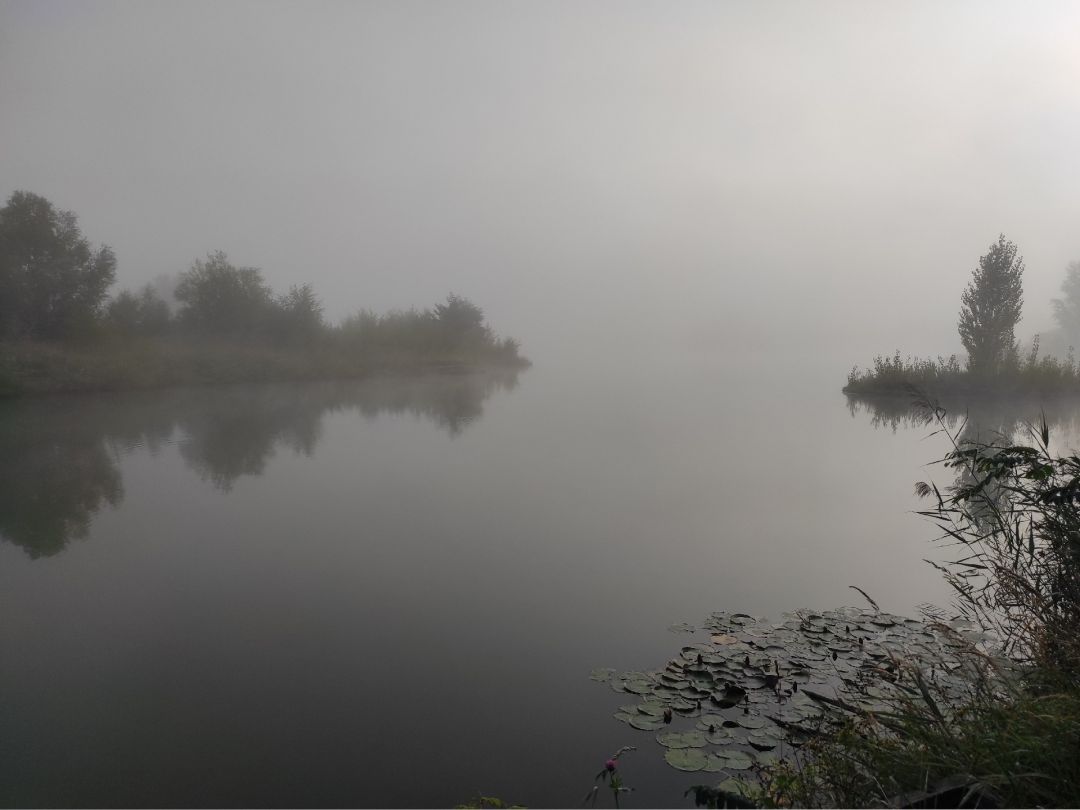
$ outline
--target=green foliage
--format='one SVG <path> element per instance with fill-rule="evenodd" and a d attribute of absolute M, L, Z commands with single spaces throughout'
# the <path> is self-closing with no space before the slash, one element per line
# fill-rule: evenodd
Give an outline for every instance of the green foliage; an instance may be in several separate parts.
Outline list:
<path fill-rule="evenodd" d="M 451 363 L 480 362 L 512 366 L 528 365 L 520 355 L 518 342 L 510 338 L 498 338 L 484 322 L 482 310 L 467 299 L 451 294 L 445 303 L 438 304 L 431 310 L 392 311 L 381 315 L 365 310 L 344 320 L 334 332 L 335 343 L 351 352 L 363 355 L 402 355 L 429 358 Z"/>
<path fill-rule="evenodd" d="M 114 280 L 116 261 L 110 247 L 94 250 L 80 232 L 76 216 L 70 212 L 57 210 L 45 197 L 19 190 L 11 195 L 6 206 L 0 209 L 0 338 L 36 338 L 55 339 L 75 336 L 90 330 L 98 316 L 108 288 Z"/>
<path fill-rule="evenodd" d="M 172 328 L 172 315 L 167 304 L 151 285 L 146 285 L 137 295 L 129 291 L 122 291 L 108 303 L 105 313 L 105 324 L 107 328 L 125 337 L 155 337 L 167 334 Z"/>
<path fill-rule="evenodd" d="M 1021 318 L 1023 261 L 1017 254 L 1017 246 L 1002 235 L 981 258 L 972 279 L 963 294 L 958 329 L 963 344 L 968 353 L 968 367 L 974 374 L 993 375 L 1015 355 L 1015 327 Z"/>
<path fill-rule="evenodd" d="M 466 299 L 451 293 L 444 304 L 436 304 L 433 314 L 443 341 L 457 349 L 463 346 L 491 344 L 492 335 L 484 323 L 483 311 L 477 306 Z"/>
<path fill-rule="evenodd" d="M 980 797 L 1002 807 L 1076 807 L 1080 801 L 1080 694 L 1072 691 L 1042 695 L 1022 692 L 1003 695 L 984 691 L 943 718 L 934 713 L 926 699 L 897 702 L 887 724 L 876 718 L 853 718 L 839 733 L 810 742 L 798 763 L 785 763 L 771 770 L 761 794 L 762 805 L 777 807 L 846 807 L 909 806 L 915 792 L 943 793 L 941 802 L 922 806 L 977 806 L 973 803 L 961 804 L 962 797 Z"/>
<path fill-rule="evenodd" d="M 265 331 L 272 309 L 273 297 L 258 268 L 233 266 L 224 252 L 219 251 L 208 254 L 206 260 L 196 260 L 191 269 L 181 275 L 175 294 L 181 305 L 179 316 L 185 326 L 196 333 L 216 336 L 251 337 Z"/>
<path fill-rule="evenodd" d="M 936 497 L 934 508 L 920 513 L 940 525 L 944 536 L 964 549 L 963 558 L 940 569 L 956 593 L 963 612 L 981 626 L 992 629 L 1010 654 L 1028 663 L 1057 673 L 1071 687 L 1080 689 L 1080 461 L 1080 456 L 1054 457 L 1049 450 L 1050 430 L 1044 419 L 1038 428 L 1030 428 L 1031 445 L 962 441 L 945 427 L 940 409 L 924 399 L 923 407 L 953 441 L 953 449 L 941 463 L 962 473 L 946 498 L 924 482 L 916 487 L 920 495 Z"/>
<path fill-rule="evenodd" d="M 323 307 L 310 284 L 292 286 L 287 294 L 277 297 L 274 302 L 274 311 L 271 317 L 271 330 L 277 342 L 292 345 L 310 345 L 325 333 L 326 326 L 323 316 Z"/>

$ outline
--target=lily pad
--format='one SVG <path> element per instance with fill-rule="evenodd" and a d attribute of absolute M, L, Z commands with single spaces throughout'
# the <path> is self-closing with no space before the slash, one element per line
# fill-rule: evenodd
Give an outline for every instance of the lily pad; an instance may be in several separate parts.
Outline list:
<path fill-rule="evenodd" d="M 709 754 L 705 765 L 703 769 L 706 772 L 721 772 L 726 770 L 726 761 L 718 753 L 714 752 Z"/>
<path fill-rule="evenodd" d="M 777 737 L 764 735 L 758 736 L 750 735 L 747 740 L 749 745 L 760 751 L 776 749 L 779 745 L 781 740 Z"/>
<path fill-rule="evenodd" d="M 666 707 L 660 703 L 645 702 L 636 705 L 636 710 L 642 714 L 657 717 L 662 717 L 666 711 Z"/>
<path fill-rule="evenodd" d="M 769 721 L 755 714 L 744 714 L 734 718 L 740 727 L 753 730 L 762 729 L 768 726 L 772 725 Z"/>
<path fill-rule="evenodd" d="M 719 729 L 727 722 L 728 718 L 715 714 L 705 714 L 696 723 L 696 728 L 707 731 L 711 727 Z"/>
<path fill-rule="evenodd" d="M 596 668 L 590 674 L 590 679 L 597 682 L 606 682 L 610 681 L 616 670 L 612 668 Z"/>
<path fill-rule="evenodd" d="M 715 729 L 711 732 L 706 731 L 706 740 L 709 744 L 716 745 L 726 745 L 736 741 L 734 730 L 729 728 L 720 727 Z"/>
<path fill-rule="evenodd" d="M 657 741 L 662 745 L 668 748 L 676 749 L 693 748 L 700 748 L 706 746 L 706 740 L 704 732 L 698 730 L 682 731 L 670 731 L 662 732 L 657 735 Z"/>
<path fill-rule="evenodd" d="M 681 771 L 694 772 L 704 769 L 709 759 L 708 755 L 698 748 L 682 748 L 680 749 L 670 749 L 665 752 L 665 760 L 673 767 Z"/>
<path fill-rule="evenodd" d="M 626 681 L 623 688 L 626 692 L 642 695 L 651 693 L 655 685 L 652 681 L 640 679 Z"/>
<path fill-rule="evenodd" d="M 718 755 L 724 762 L 724 768 L 732 770 L 745 770 L 751 768 L 754 761 L 751 756 L 743 752 L 734 750 L 727 750 Z"/>
<path fill-rule="evenodd" d="M 780 761 L 780 756 L 776 750 L 760 750 L 755 752 L 754 758 L 759 765 L 766 766 L 774 764 Z"/>
<path fill-rule="evenodd" d="M 665 720 L 661 717 L 655 717 L 648 715 L 637 714 L 631 717 L 627 720 L 628 724 L 637 729 L 648 731 L 659 729 L 665 725 Z"/>

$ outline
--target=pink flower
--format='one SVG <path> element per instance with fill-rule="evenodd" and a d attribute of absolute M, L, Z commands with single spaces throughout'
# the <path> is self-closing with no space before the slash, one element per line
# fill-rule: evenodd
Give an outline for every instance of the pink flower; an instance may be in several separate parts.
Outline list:
<path fill-rule="evenodd" d="M 605 769 L 609 772 L 614 772 L 616 769 L 616 761 L 613 759 L 608 759 L 605 763 Z"/>

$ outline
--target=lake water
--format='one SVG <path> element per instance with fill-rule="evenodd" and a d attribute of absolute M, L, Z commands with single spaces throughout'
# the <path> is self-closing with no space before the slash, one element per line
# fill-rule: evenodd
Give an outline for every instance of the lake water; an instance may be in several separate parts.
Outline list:
<path fill-rule="evenodd" d="M 683 361 L 650 367 L 539 366 L 519 375 L 463 375 L 363 382 L 245 387 L 34 400 L 0 405 L 0 797 L 4 806 L 451 806 L 480 792 L 533 806 L 578 806 L 606 757 L 624 744 L 640 747 L 622 760 L 632 806 L 683 805 L 682 789 L 703 779 L 669 770 L 648 735 L 610 718 L 621 697 L 587 677 L 592 668 L 647 669 L 662 665 L 687 639 L 667 629 L 723 609 L 758 614 L 863 603 L 855 584 L 890 611 L 911 614 L 921 603 L 948 601 L 940 579 L 923 560 L 939 552 L 911 489 L 947 447 L 929 429 L 846 403 L 840 373 L 761 381 L 741 368 Z M 1058 409 L 1066 442 L 1076 435 L 1076 418 Z"/>

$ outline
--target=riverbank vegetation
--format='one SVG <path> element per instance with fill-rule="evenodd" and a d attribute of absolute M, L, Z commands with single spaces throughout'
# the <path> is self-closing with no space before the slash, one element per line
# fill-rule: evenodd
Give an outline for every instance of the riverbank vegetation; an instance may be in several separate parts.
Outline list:
<path fill-rule="evenodd" d="M 922 514 L 940 526 L 942 539 L 957 551 L 951 562 L 937 566 L 952 587 L 962 616 L 987 633 L 985 642 L 966 648 L 967 694 L 961 701 L 945 699 L 938 685 L 940 674 L 913 659 L 898 662 L 898 671 L 911 686 L 886 696 L 879 712 L 853 712 L 840 730 L 811 742 L 795 765 L 789 763 L 766 773 L 758 801 L 773 806 L 863 806 L 1074 807 L 1080 805 L 1080 456 L 1055 457 L 1050 451 L 1050 431 L 1045 421 L 1021 444 L 967 442 L 949 430 L 941 410 L 924 400 L 921 408 L 954 443 L 941 464 L 955 472 L 957 482 L 944 494 L 934 483 L 920 482 L 915 490 L 932 503 Z"/>
<path fill-rule="evenodd" d="M 1066 345 L 1065 359 L 1054 356 L 1040 356 L 1040 338 L 1035 336 L 1025 357 L 1015 336 L 1015 329 L 1020 320 L 1023 302 L 1022 279 L 1025 265 L 1014 244 L 1001 235 L 980 260 L 962 296 L 958 330 L 967 357 L 962 360 L 956 355 L 927 359 L 902 357 L 899 350 L 891 357 L 878 355 L 869 369 L 852 368 L 843 391 L 853 395 L 906 395 L 911 385 L 935 396 L 956 394 L 1080 392 L 1080 373 L 1071 348 L 1080 336 L 1080 263 L 1070 264 L 1062 288 L 1064 298 L 1054 300 L 1054 313 L 1059 326 L 1051 346 Z"/>
<path fill-rule="evenodd" d="M 1020 357 L 1018 351 L 998 365 L 994 374 L 975 373 L 955 355 L 933 359 L 902 357 L 898 350 L 893 356 L 877 356 L 869 369 L 852 368 L 843 391 L 850 395 L 871 395 L 902 396 L 906 404 L 913 387 L 937 396 L 978 395 L 1050 394 L 1080 391 L 1080 369 L 1071 350 L 1063 360 L 1052 356 L 1040 356 L 1039 339 L 1036 335 L 1026 356 Z"/>
<path fill-rule="evenodd" d="M 108 247 L 95 248 L 82 236 L 74 213 L 58 210 L 43 197 L 19 190 L 0 211 L 0 396 L 32 393 L 125 389 L 213 383 L 358 377 L 374 372 L 527 365 L 516 340 L 498 337 L 487 324 L 482 309 L 454 293 L 433 308 L 377 314 L 364 309 L 336 324 L 327 323 L 320 300 L 310 284 L 293 285 L 285 294 L 274 293 L 258 268 L 237 266 L 222 252 L 209 253 L 172 281 L 109 295 L 116 276 L 116 257 Z"/>

